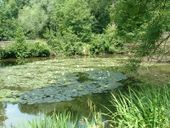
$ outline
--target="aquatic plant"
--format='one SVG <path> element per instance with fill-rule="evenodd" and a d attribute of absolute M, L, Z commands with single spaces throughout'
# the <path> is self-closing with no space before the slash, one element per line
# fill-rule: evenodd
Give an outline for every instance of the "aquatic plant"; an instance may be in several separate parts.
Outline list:
<path fill-rule="evenodd" d="M 67 112 L 60 113 L 56 115 L 50 116 L 45 117 L 43 120 L 37 120 L 30 122 L 27 124 L 27 128 L 82 128 L 135 128 L 168 128 L 170 125 L 170 108 L 169 110 L 170 104 L 170 85 L 165 85 L 163 86 L 141 86 L 141 88 L 137 90 L 133 89 L 129 87 L 127 92 L 121 92 L 113 94 L 112 93 L 111 99 L 111 103 L 112 105 L 110 109 L 108 114 L 105 113 L 105 114 L 97 111 L 94 104 L 89 99 L 88 104 L 88 105 L 90 109 L 89 116 L 87 117 L 83 117 L 75 120 L 71 118 L 71 113 Z M 109 116 L 108 120 L 104 121 L 103 119 L 103 115 L 105 115 Z"/>
<path fill-rule="evenodd" d="M 79 117 L 78 113 L 73 120 L 73 114 L 69 112 L 65 112 L 67 111 L 60 113 L 55 113 L 51 116 L 47 116 L 42 119 L 34 120 L 30 122 L 25 125 L 26 128 L 104 128 L 104 124 L 102 120 L 102 113 L 96 111 L 96 107 L 94 103 L 89 99 L 87 100 L 87 104 L 90 110 L 89 113 L 88 117 Z"/>
<path fill-rule="evenodd" d="M 76 58 L 78 59 L 70 58 L 71 59 L 65 58 L 67 59 L 60 58 L 42 61 L 36 61 L 31 63 L 27 63 L 23 65 L 18 65 L 0 68 L 0 73 L 4 75 L 0 75 L 0 86 L 1 86 L 0 95 L 2 94 L 3 99 L 0 99 L 1 101 L 3 100 L 8 101 L 9 97 L 14 99 L 15 100 L 16 100 L 12 94 L 13 91 L 17 91 L 18 96 L 19 95 L 24 92 L 27 91 L 39 88 L 45 87 L 49 87 L 49 86 L 58 82 L 63 83 L 62 81 L 65 81 L 65 83 L 69 83 L 71 79 L 72 83 L 78 80 L 76 76 L 70 74 L 74 74 L 76 72 L 87 72 L 92 71 L 96 69 L 104 69 L 104 71 L 108 67 L 113 67 L 119 65 L 120 65 L 121 62 L 126 60 L 126 58 L 116 57 L 112 57 L 114 58 Z M 1 92 L 6 92 L 5 95 Z M 96 76 L 94 73 L 93 77 Z M 69 74 L 68 78 L 67 74 Z M 80 85 L 80 82 L 79 84 L 76 85 Z"/>
<path fill-rule="evenodd" d="M 45 117 L 42 119 L 38 120 L 34 120 L 25 124 L 25 128 L 104 128 L 104 126 L 102 120 L 102 116 L 100 112 L 94 112 L 92 118 L 89 118 L 92 120 L 88 120 L 90 119 L 84 117 L 78 120 L 79 119 L 71 120 L 71 118 L 72 114 L 69 112 L 65 112 L 61 113 L 55 114 L 53 116 L 49 116 Z"/>
<path fill-rule="evenodd" d="M 62 112 L 64 113 L 60 113 L 52 116 L 46 117 L 41 120 L 35 120 L 28 123 L 27 123 L 25 127 L 30 128 L 75 128 L 76 124 L 75 122 L 71 122 L 71 113 L 69 112 Z"/>

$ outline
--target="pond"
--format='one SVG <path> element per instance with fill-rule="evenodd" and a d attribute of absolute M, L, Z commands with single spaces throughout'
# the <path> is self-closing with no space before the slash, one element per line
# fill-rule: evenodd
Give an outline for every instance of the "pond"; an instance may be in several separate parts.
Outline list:
<path fill-rule="evenodd" d="M 96 110 L 107 111 L 103 106 L 104 105 L 109 107 L 110 92 L 114 91 L 115 88 L 122 86 L 121 81 L 122 80 L 126 79 L 126 76 L 118 71 L 127 59 L 126 57 L 116 56 L 117 57 L 111 56 L 113 57 L 77 58 L 70 58 L 36 59 L 26 60 L 18 62 L 12 60 L 0 62 L 0 127 L 5 128 L 10 128 L 14 126 L 22 125 L 26 122 L 36 119 L 43 118 L 44 116 L 53 114 L 54 112 L 58 113 L 59 112 L 70 111 L 75 115 L 79 114 L 80 118 L 81 116 L 88 117 L 90 113 L 90 108 L 88 104 L 89 102 L 93 102 L 96 106 Z M 150 77 L 155 80 L 162 80 L 170 82 L 169 80 L 170 72 L 170 64 L 159 64 L 150 68 L 145 68 L 143 67 L 140 71 L 141 75 L 146 81 Z M 164 79 L 161 79 L 162 75 Z"/>
<path fill-rule="evenodd" d="M 75 100 L 71 101 L 56 103 L 35 104 L 31 105 L 23 104 L 16 104 L 8 103 L 4 102 L 0 103 L 0 127 L 4 128 L 8 128 L 19 127 L 24 128 L 23 125 L 25 125 L 29 121 L 43 118 L 44 116 L 51 115 L 54 113 L 69 111 L 69 113 L 70 111 L 73 115 L 72 119 L 74 120 L 78 115 L 80 119 L 82 117 L 86 117 L 90 116 L 91 112 L 90 108 L 88 105 L 89 102 L 93 102 L 96 106 L 96 109 L 99 110 L 106 111 L 103 105 L 111 104 L 108 102 L 110 97 L 109 93 L 107 94 L 101 94 L 89 95 L 77 98 Z M 104 98 L 105 100 L 102 99 Z"/>
<path fill-rule="evenodd" d="M 110 69 L 106 69 L 120 64 L 127 58 L 119 57 L 98 57 L 94 58 L 71 58 L 59 59 L 61 58 L 53 59 L 43 59 L 35 60 L 35 59 L 20 61 L 10 60 L 2 61 L 0 69 L 1 76 L 0 77 L 0 102 L 1 100 L 0 109 L 0 123 L 2 127 L 7 127 L 15 126 L 22 122 L 27 121 L 34 119 L 39 118 L 54 112 L 54 110 L 62 112 L 63 111 L 68 110 L 74 113 L 78 113 L 83 116 L 88 116 L 90 112 L 88 106 L 88 102 L 91 101 L 95 103 L 98 108 L 103 108 L 102 104 L 107 104 L 103 97 L 108 98 L 108 93 L 104 94 L 92 94 L 94 90 L 98 93 L 104 91 L 108 91 L 108 87 L 104 87 L 104 85 L 110 86 L 110 83 L 114 83 L 112 87 L 114 89 L 121 84 L 116 82 L 124 78 L 124 75 L 121 79 L 121 75 L 116 78 L 117 74 L 111 72 Z M 50 93 L 56 94 L 56 92 L 49 92 L 49 87 L 54 86 L 54 84 L 57 91 L 59 86 L 69 86 L 61 93 L 65 92 L 67 96 L 68 94 L 67 90 L 73 89 L 72 92 L 75 96 L 71 100 L 72 95 L 56 102 L 56 98 L 52 98 L 50 103 L 48 97 L 44 99 L 44 95 L 40 95 L 46 90 Z M 21 100 L 20 96 L 29 93 L 29 97 L 35 90 L 40 90 L 38 97 L 41 99 L 35 99 L 36 96 L 26 100 L 26 102 Z M 82 89 L 87 91 L 79 91 L 76 96 L 75 94 L 77 87 L 81 87 Z M 98 92 L 96 88 L 91 88 L 93 84 L 98 86 Z M 110 77 L 115 74 L 115 79 Z M 23 121 L 19 121 L 20 118 Z M 50 90 L 54 90 L 53 88 Z M 35 100 L 35 102 L 31 101 Z M 61 97 L 62 95 L 58 96 Z"/>

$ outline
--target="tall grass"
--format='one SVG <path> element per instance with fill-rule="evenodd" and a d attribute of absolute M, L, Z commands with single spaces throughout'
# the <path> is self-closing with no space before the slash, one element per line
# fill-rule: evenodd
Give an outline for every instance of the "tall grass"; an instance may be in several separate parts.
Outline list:
<path fill-rule="evenodd" d="M 76 121 L 71 121 L 71 113 L 69 112 L 64 112 L 62 113 L 61 113 L 54 115 L 50 117 L 50 116 L 43 118 L 45 119 L 38 120 L 34 120 L 26 124 L 25 128 L 75 128 L 76 124 Z"/>
<path fill-rule="evenodd" d="M 170 86 L 168 85 L 166 86 L 159 86 L 152 87 L 154 86 L 146 87 L 142 88 L 141 90 L 135 91 L 132 89 L 130 87 L 128 93 L 122 93 L 120 92 L 118 96 L 116 96 L 112 94 L 112 100 L 111 102 L 114 108 L 115 108 L 115 112 L 110 111 L 111 113 L 111 118 L 114 127 L 123 128 L 166 128 L 170 127 Z"/>
<path fill-rule="evenodd" d="M 71 113 L 67 112 L 69 113 L 64 112 L 64 113 L 57 114 L 52 116 L 45 117 L 44 119 L 38 120 L 34 120 L 30 122 L 25 124 L 25 127 L 22 126 L 22 128 L 104 128 L 104 126 L 102 122 L 102 118 L 100 117 L 102 117 L 100 112 L 93 113 L 94 115 L 91 119 L 90 121 L 89 118 L 86 118 L 84 117 L 78 120 L 71 120 Z"/>
<path fill-rule="evenodd" d="M 66 112 L 55 114 L 52 116 L 48 116 L 43 119 L 39 120 L 35 120 L 30 122 L 25 125 L 25 128 L 104 128 L 104 125 L 102 121 L 102 116 L 101 112 L 96 112 L 96 109 L 94 103 L 89 100 L 87 104 L 88 104 L 89 108 L 90 108 L 89 117 L 82 117 L 78 119 L 78 115 L 77 114 L 77 118 L 75 119 L 72 118 L 72 114 L 70 112 Z"/>

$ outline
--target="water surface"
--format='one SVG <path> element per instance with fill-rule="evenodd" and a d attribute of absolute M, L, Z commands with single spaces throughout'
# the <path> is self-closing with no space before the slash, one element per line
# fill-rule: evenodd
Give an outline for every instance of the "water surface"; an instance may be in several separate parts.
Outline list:
<path fill-rule="evenodd" d="M 103 112 L 106 111 L 106 110 L 103 105 L 108 106 L 109 108 L 110 103 L 108 102 L 110 97 L 110 94 L 108 93 L 106 94 L 101 94 L 89 95 L 78 98 L 75 100 L 67 102 L 53 103 L 47 104 L 41 104 L 27 105 L 19 104 L 5 103 L 0 103 L 0 117 L 1 115 L 0 122 L 0 127 L 5 128 L 11 128 L 15 126 L 15 127 L 26 128 L 25 125 L 29 121 L 40 119 L 44 118 L 43 117 L 51 115 L 55 113 L 63 112 L 68 111 L 72 113 L 73 115 L 72 120 L 76 119 L 78 115 L 79 118 L 85 117 L 89 117 L 91 114 L 90 106 L 87 104 L 92 103 L 96 105 L 96 110 L 102 110 Z"/>
<path fill-rule="evenodd" d="M 78 115 L 88 117 L 90 114 L 90 108 L 87 103 L 92 102 L 97 106 L 97 110 L 107 111 L 103 106 L 104 105 L 109 107 L 110 105 L 109 101 L 110 97 L 109 93 L 98 94 L 92 95 L 92 94 L 77 98 L 75 100 L 66 102 L 54 103 L 46 104 L 48 103 L 40 104 L 35 104 L 31 105 L 23 104 L 18 104 L 18 99 L 20 95 L 26 92 L 34 89 L 47 87 L 52 84 L 54 84 L 59 81 L 70 84 L 69 83 L 74 81 L 71 76 L 67 74 L 73 74 L 78 73 L 79 77 L 78 81 L 82 83 L 89 79 L 90 82 L 90 78 L 86 79 L 88 77 L 83 73 L 95 70 L 102 70 L 106 71 L 115 70 L 115 67 L 121 66 L 126 59 L 122 57 L 109 57 L 105 58 L 99 57 L 96 58 L 72 58 L 43 60 L 38 60 L 34 61 L 30 60 L 24 61 L 23 62 L 5 61 L 0 63 L 0 109 L 0 127 L 5 128 L 10 128 L 13 126 L 18 126 L 18 125 L 22 126 L 25 122 L 41 118 L 47 115 L 52 115 L 50 114 L 66 111 L 71 111 L 75 115 L 80 114 Z M 139 77 L 143 77 L 143 80 L 152 82 L 157 83 L 164 81 L 165 83 L 170 82 L 170 64 L 159 64 L 149 67 L 142 67 L 139 71 Z M 13 104 L 9 101 L 17 102 Z M 67 78 L 63 76 L 67 76 Z"/>

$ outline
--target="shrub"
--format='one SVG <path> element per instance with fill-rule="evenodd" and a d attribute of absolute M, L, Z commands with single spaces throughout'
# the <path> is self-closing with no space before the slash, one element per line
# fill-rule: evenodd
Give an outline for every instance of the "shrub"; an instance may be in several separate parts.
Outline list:
<path fill-rule="evenodd" d="M 55 38 L 54 35 L 48 42 L 48 43 L 52 48 L 58 55 L 78 55 L 82 54 L 82 46 L 83 42 L 81 42 L 79 38 L 74 34 L 70 32 L 68 33 L 66 33 L 63 35 L 58 34 Z"/>
<path fill-rule="evenodd" d="M 21 55 L 19 50 L 20 50 L 16 44 L 14 43 L 12 43 L 8 45 L 3 48 L 2 49 L 0 52 L 0 56 L 1 54 L 0 58 L 3 59 L 12 58 L 16 58 L 20 56 L 18 55 Z"/>
<path fill-rule="evenodd" d="M 12 43 L 8 45 L 3 48 L 0 49 L 0 57 L 1 59 L 14 58 L 20 58 L 37 57 L 46 57 L 50 56 L 51 51 L 48 45 L 42 42 L 26 43 L 18 43 L 14 42 L 16 43 Z"/>
<path fill-rule="evenodd" d="M 0 54 L 1 54 L 0 58 L 2 59 L 15 58 L 26 58 L 27 56 L 26 50 L 27 52 L 26 47 L 25 45 L 21 46 L 20 46 L 16 43 L 12 43 L 8 45 L 3 48 Z"/>
<path fill-rule="evenodd" d="M 90 50 L 92 54 L 108 53 L 110 54 L 111 53 L 120 53 L 122 51 L 123 45 L 121 40 L 116 37 L 116 29 L 114 25 L 108 25 L 108 26 L 105 30 L 103 34 L 93 34 L 90 44 L 91 46 Z"/>
<path fill-rule="evenodd" d="M 41 42 L 36 42 L 34 43 L 30 43 L 26 44 L 29 46 L 27 46 L 28 48 L 28 52 L 30 55 L 30 57 L 46 57 L 50 56 L 50 50 L 49 46 L 45 43 Z"/>
<path fill-rule="evenodd" d="M 95 54 L 104 53 L 108 50 L 105 49 L 107 49 L 107 45 L 106 47 L 104 39 L 103 36 L 103 34 L 96 34 L 92 36 L 92 41 L 91 39 L 90 45 L 91 47 L 90 48 L 91 54 Z"/>

